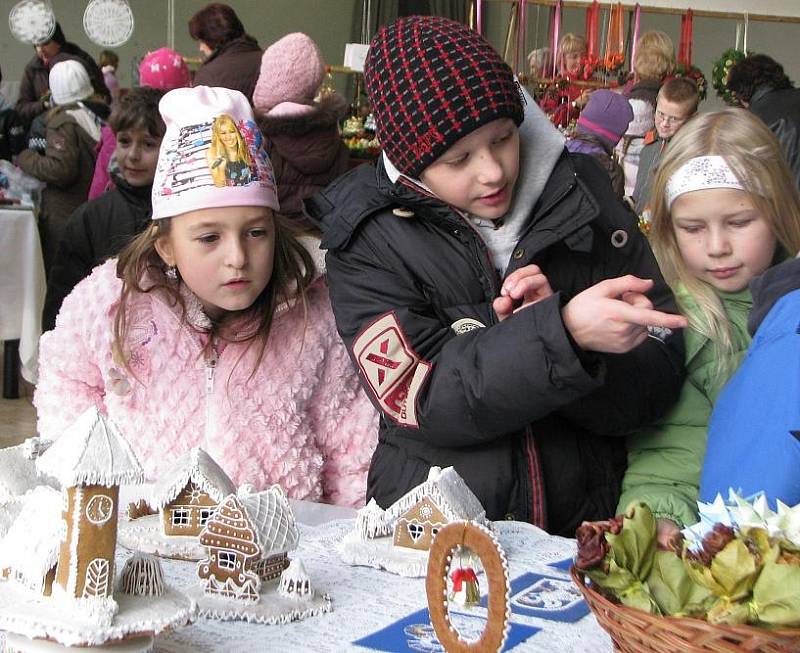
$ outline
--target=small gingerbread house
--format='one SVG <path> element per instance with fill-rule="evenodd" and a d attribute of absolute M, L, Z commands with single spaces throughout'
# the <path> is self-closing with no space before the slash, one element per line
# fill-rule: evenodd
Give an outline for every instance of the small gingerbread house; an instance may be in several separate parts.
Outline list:
<path fill-rule="evenodd" d="M 63 523 L 61 517 L 62 502 L 60 492 L 49 486 L 40 486 L 27 493 L 24 499 L 14 505 L 18 506 L 17 516 L 4 536 L 0 540 L 0 578 L 19 583 L 33 592 L 46 596 L 51 594 L 58 558 Z"/>
<path fill-rule="evenodd" d="M 62 520 L 65 524 L 62 529 L 55 583 L 67 596 L 78 599 L 110 599 L 113 593 L 114 565 L 117 531 L 119 485 L 123 483 L 142 483 L 144 473 L 134 453 L 117 427 L 94 407 L 84 412 L 37 461 L 38 470 L 55 478 L 62 484 Z"/>
<path fill-rule="evenodd" d="M 164 534 L 170 536 L 198 536 L 223 499 L 223 498 L 236 492 L 234 485 L 222 468 L 201 448 L 193 448 L 183 454 L 154 487 L 151 499 L 151 507 L 159 510 Z"/>
<path fill-rule="evenodd" d="M 384 514 L 385 523 L 393 525 L 393 545 L 413 549 L 428 550 L 435 536 L 442 527 L 451 521 L 462 520 L 469 520 L 488 526 L 485 511 L 480 502 L 453 467 L 444 468 L 432 467 L 427 480 L 413 489 L 389 507 Z"/>
<path fill-rule="evenodd" d="M 198 563 L 198 576 L 206 582 L 205 593 L 252 602 L 258 601 L 261 582 L 279 577 L 282 571 L 289 565 L 287 553 L 297 547 L 299 534 L 291 508 L 280 486 L 274 486 L 267 491 L 249 494 L 239 497 L 233 495 L 227 496 L 207 524 L 200 537 L 200 543 L 208 548 L 208 557 Z"/>
<path fill-rule="evenodd" d="M 252 569 L 253 563 L 261 557 L 261 549 L 257 541 L 256 534 L 237 495 L 231 494 L 222 501 L 215 512 L 207 522 L 200 536 L 200 543 L 208 548 L 208 558 L 201 560 L 198 564 L 198 576 L 205 581 L 205 593 L 250 602 L 259 601 L 260 578 Z"/>

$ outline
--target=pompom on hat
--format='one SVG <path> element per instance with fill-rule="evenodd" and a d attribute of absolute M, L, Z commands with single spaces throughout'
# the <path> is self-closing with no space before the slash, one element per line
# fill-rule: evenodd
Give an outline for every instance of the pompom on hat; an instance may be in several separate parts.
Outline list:
<path fill-rule="evenodd" d="M 267 48 L 263 53 L 260 74 L 253 93 L 253 104 L 258 112 L 286 115 L 301 114 L 310 110 L 315 96 L 324 76 L 324 64 L 321 52 L 316 43 L 306 34 L 298 32 L 286 35 Z"/>
<path fill-rule="evenodd" d="M 625 133 L 633 117 L 633 110 L 627 98 L 620 94 L 607 89 L 599 89 L 592 92 L 586 105 L 582 111 L 577 121 L 577 127 L 579 131 L 592 133 L 606 143 L 609 147 L 614 148 Z"/>
<path fill-rule="evenodd" d="M 245 96 L 239 91 L 222 88 L 199 86 L 172 90 L 160 100 L 159 109 L 166 126 L 157 164 L 152 193 L 153 220 L 173 217 L 196 209 L 241 206 L 263 206 L 278 210 L 279 206 L 273 170 L 264 146 L 264 139 L 254 121 L 252 110 Z"/>
<path fill-rule="evenodd" d="M 416 179 L 420 173 L 460 139 L 484 125 L 501 118 L 510 118 L 517 126 L 524 120 L 521 92 L 510 68 L 486 40 L 462 23 L 441 17 L 414 16 L 399 19 L 381 29 L 371 41 L 364 72 L 366 90 L 375 116 L 378 139 L 388 160 L 402 173 Z"/>
<path fill-rule="evenodd" d="M 190 86 L 191 82 L 191 77 L 189 69 L 182 56 L 174 50 L 164 47 L 147 54 L 141 61 L 138 69 L 139 73 L 139 84 L 167 91 Z"/>
<path fill-rule="evenodd" d="M 66 60 L 55 64 L 49 72 L 49 85 L 53 104 L 62 105 L 83 100 L 91 96 L 94 92 L 89 75 L 84 66 L 78 60 Z"/>

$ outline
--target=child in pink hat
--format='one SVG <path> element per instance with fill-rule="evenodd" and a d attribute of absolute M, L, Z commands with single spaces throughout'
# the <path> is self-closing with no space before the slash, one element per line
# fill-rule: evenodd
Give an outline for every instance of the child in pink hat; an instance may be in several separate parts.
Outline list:
<path fill-rule="evenodd" d="M 191 86 L 191 77 L 189 69 L 182 56 L 173 50 L 165 47 L 148 53 L 139 64 L 139 85 L 166 91 Z M 111 172 L 116 167 L 112 159 L 116 146 L 116 139 L 112 130 L 108 126 L 104 126 L 101 132 L 101 139 L 98 145 L 98 151 L 94 174 L 88 197 L 89 201 L 101 195 L 113 185 L 111 181 Z"/>
<path fill-rule="evenodd" d="M 139 85 L 144 86 L 149 86 L 166 91 L 190 86 L 191 80 L 189 68 L 181 55 L 172 49 L 163 47 L 151 52 L 147 53 L 140 63 L 138 70 L 139 74 Z"/>
<path fill-rule="evenodd" d="M 277 212 L 279 207 L 271 165 L 247 99 L 238 91 L 200 86 L 167 92 L 159 107 L 166 126 L 153 183 L 151 225 L 115 258 L 98 267 L 64 301 L 55 329 L 42 337 L 40 347 L 40 380 L 35 397 L 41 435 L 54 438 L 87 407 L 97 403 L 127 434 L 153 480 L 187 449 L 200 445 L 220 464 L 236 484 L 251 483 L 260 489 L 279 483 L 290 497 L 355 506 L 364 504 L 367 468 L 376 442 L 377 413 L 361 390 L 347 351 L 337 335 L 326 288 L 312 255 L 287 232 Z"/>
<path fill-rule="evenodd" d="M 315 101 L 315 97 L 323 78 L 325 68 L 321 53 L 316 43 L 304 33 L 293 33 L 285 36 L 270 46 L 263 54 L 260 74 L 253 95 L 253 100 L 259 126 L 267 141 L 267 146 L 275 171 L 282 214 L 299 230 L 311 229 L 303 214 L 302 201 L 322 189 L 348 169 L 349 153 L 339 134 L 338 123 L 347 110 L 344 98 L 335 93 Z"/>

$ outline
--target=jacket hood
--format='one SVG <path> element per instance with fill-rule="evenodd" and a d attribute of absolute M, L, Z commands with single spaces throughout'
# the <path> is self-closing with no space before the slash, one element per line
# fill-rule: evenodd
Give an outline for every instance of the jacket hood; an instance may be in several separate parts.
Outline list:
<path fill-rule="evenodd" d="M 328 171 L 334 164 L 340 153 L 341 139 L 338 128 L 338 121 L 346 108 L 346 104 L 343 98 L 338 96 L 315 105 L 310 112 L 297 116 L 272 116 L 265 114 L 257 116 L 257 122 L 265 138 L 270 142 L 270 150 L 274 150 L 303 175 L 316 175 Z"/>
<path fill-rule="evenodd" d="M 774 266 L 751 281 L 750 288 L 753 298 L 753 306 L 748 319 L 748 331 L 753 336 L 776 302 L 786 294 L 800 288 L 800 258 L 795 258 Z"/>
<path fill-rule="evenodd" d="M 341 95 L 335 93 L 315 103 L 308 112 L 301 115 L 293 115 L 262 113 L 256 115 L 256 121 L 262 133 L 267 137 L 282 136 L 300 136 L 314 131 L 327 130 L 334 126 L 338 126 L 338 121 L 346 115 L 347 103 Z"/>

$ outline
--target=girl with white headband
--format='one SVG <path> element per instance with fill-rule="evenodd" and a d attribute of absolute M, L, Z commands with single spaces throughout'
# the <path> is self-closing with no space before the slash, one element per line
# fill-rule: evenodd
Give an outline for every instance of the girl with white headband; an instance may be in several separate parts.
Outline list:
<path fill-rule="evenodd" d="M 653 208 L 651 242 L 664 275 L 690 325 L 685 331 L 687 377 L 677 404 L 658 424 L 628 439 L 629 463 L 618 508 L 621 512 L 631 500 L 646 501 L 659 519 L 659 540 L 665 545 L 681 526 L 696 522 L 696 503 L 711 409 L 721 389 L 738 365 L 750 342 L 746 321 L 752 302 L 749 281 L 800 248 L 800 198 L 776 138 L 758 118 L 740 108 L 698 115 L 675 136 L 661 161 L 650 200 Z"/>
<path fill-rule="evenodd" d="M 172 90 L 158 104 L 166 127 L 152 185 L 152 224 L 116 258 L 98 266 L 64 301 L 54 330 L 40 338 L 40 380 L 34 398 L 42 437 L 55 439 L 88 407 L 96 404 L 120 426 L 153 481 L 188 448 L 203 447 L 237 484 L 250 483 L 260 490 L 279 483 L 290 497 L 358 506 L 364 504 L 367 468 L 376 443 L 377 413 L 361 389 L 347 351 L 337 335 L 325 282 L 309 252 L 287 232 L 274 212 L 279 209 L 273 171 L 247 98 L 237 91 L 202 86 Z M 240 148 L 238 158 L 246 162 L 247 174 L 216 176 L 213 125 L 224 121 L 227 127 L 221 143 Z"/>

